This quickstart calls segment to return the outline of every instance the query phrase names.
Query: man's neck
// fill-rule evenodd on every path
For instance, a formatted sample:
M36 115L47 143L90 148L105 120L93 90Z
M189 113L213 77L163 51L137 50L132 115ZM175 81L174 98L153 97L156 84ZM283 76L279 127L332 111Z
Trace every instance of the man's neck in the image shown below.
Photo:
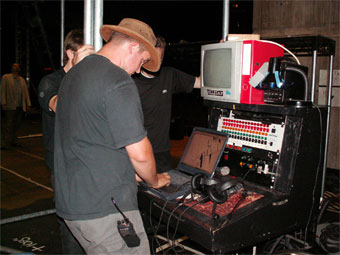
M97 54L102 56L106 58L112 63L117 66L125 70L124 67L124 61L123 61L126 57L126 50L124 49L126 43L122 44L115 44L112 42L108 42L110 43L106 43L97 53Z

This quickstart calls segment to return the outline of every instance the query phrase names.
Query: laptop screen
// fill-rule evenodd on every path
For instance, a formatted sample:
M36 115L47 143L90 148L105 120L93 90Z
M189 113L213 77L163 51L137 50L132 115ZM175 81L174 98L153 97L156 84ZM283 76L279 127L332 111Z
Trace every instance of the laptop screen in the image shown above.
M214 170L217 165L226 145L227 141L227 135L219 132L201 129L194 129L189 141L183 154L181 159L180 164L184 164L190 167L201 170L208 175L211 176Z

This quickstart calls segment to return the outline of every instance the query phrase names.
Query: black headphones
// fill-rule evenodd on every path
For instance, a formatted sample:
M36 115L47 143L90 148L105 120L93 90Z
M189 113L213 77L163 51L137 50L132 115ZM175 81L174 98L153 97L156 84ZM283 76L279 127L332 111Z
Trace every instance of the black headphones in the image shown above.
M208 177L200 173L193 176L191 180L191 184L193 193L196 193L208 196L212 202L219 204L223 203L227 200L230 195L235 193L243 188L243 185L238 179L229 177L221 179Z

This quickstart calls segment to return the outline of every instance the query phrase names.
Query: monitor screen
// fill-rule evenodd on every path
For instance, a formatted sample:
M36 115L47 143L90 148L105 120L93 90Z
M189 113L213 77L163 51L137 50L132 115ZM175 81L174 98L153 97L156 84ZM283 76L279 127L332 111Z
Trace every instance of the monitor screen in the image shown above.
M201 95L206 99L220 101L239 102L240 87L241 79L242 55L242 42L225 42L222 43L203 45L201 53Z
M190 138L189 143L183 155L181 160L181 164L185 164L189 166L200 170L204 172L210 176L217 165L224 150L227 140L227 136L224 134L220 134L213 132L195 129Z
M204 85L208 87L219 88L231 88L231 84L232 62L232 49L228 48L224 49L214 49L205 51L205 56L203 64L204 76L203 75L204 80L203 81Z
M269 61L271 57L283 56L283 49L272 43L254 40L245 40L243 41L227 41L222 43L218 43L202 45L201 50L201 96L205 99L215 101L252 104L264 104L263 99L263 90L257 89L252 86L249 81L253 76L261 67L264 63Z

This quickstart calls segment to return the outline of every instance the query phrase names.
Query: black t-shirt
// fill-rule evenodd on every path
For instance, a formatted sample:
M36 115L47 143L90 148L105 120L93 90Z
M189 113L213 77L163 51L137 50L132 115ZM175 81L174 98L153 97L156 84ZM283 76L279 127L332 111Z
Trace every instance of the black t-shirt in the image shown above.
M49 109L49 102L52 97L58 94L59 88L61 84L62 80L66 74L63 68L43 77L39 84L38 93L39 94L38 98L42 111L43 136L44 140L45 154L45 162L53 173L53 168L54 138L55 116L55 113Z
M144 117L144 124L147 131L147 135L151 143L155 153L162 152L170 150L170 142L169 133L171 117L172 99L172 95L176 93L181 93L185 92L189 94L192 90L195 82L195 76L190 75L171 67L163 67L155 78L147 78L140 74L140 75L134 77L141 100Z
M94 54L87 57L71 69L64 78L59 91L55 131L55 198L57 214L63 218L70 220L76 220L100 218L117 211L110 200L113 196L122 211L138 210L137 201L137 186L135 178L135 171L126 151L125 146L141 141L147 135L143 125L143 116L137 89L131 77L124 70L113 64L105 57Z

